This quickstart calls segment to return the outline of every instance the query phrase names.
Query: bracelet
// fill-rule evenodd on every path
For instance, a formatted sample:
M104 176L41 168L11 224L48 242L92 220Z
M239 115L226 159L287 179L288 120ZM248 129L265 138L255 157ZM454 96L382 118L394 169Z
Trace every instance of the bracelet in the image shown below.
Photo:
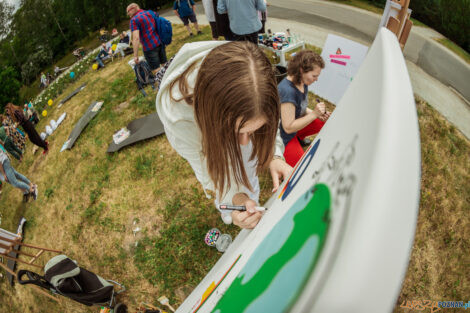
M285 162L285 158L282 156L274 155L272 159L272 160L276 160L277 159L281 160Z

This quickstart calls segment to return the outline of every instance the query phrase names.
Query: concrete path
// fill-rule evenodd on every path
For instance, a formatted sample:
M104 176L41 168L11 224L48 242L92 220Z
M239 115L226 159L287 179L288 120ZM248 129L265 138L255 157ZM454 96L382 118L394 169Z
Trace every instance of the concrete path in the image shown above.
M469 72L470 66L446 48L434 41L432 37L442 37L442 35L429 28L414 26L404 52L413 88L415 94L422 98L437 110L470 140L470 103L453 88L449 87L450 81L455 82L460 91L470 91L468 87L470 78ZM371 12L349 6L322 0L269 0L267 28L274 32L283 31L288 28L306 42L322 48L329 33L339 35L370 47L375 35L381 16ZM200 24L208 24L202 5L199 1L196 7L197 18ZM171 11L167 11L161 14L173 23L182 23Z

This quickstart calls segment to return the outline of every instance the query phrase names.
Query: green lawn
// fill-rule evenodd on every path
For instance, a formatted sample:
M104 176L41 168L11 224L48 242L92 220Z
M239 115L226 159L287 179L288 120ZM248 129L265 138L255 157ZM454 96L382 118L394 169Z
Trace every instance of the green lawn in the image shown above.
M33 154L29 143L22 163L12 161L14 167L40 186L38 201L23 204L21 192L6 184L0 199L1 227L14 231L20 216L26 216L25 241L61 249L82 266L103 276L124 283L128 289L121 299L130 306L130 313L143 301L158 305L157 298L165 294L177 307L218 260L221 254L203 243L205 233L214 226L236 237L239 228L223 224L213 205L213 200L207 199L190 166L173 150L164 135L142 142L111 155L105 152L115 132L131 121L155 111L155 92L148 88L149 97L143 97L136 87L128 56L122 60L118 59L98 71L93 71L88 63L76 80L63 81L62 90L37 127L42 130L49 121L67 111L67 118L49 139L51 149L47 155ZM470 246L469 232L470 166L469 162L470 144L460 133L424 102L418 99L417 104L421 134L422 164L422 184L420 208L416 237L409 269L399 299L463 300L470 293L468 282L468 250ZM37 312L98 312L67 299L55 303L27 287L16 284L12 289L3 276L0 280L0 312ZM104 101L103 108L85 129L71 150L60 153L60 149L78 120L92 101ZM185 42L211 39L210 30L206 25L202 35L189 39L186 30L179 24L174 29L174 42L166 49L169 57L175 54ZM260 175L261 203L268 199L272 188L269 174L265 172ZM56 104L85 81L87 87L59 109ZM40 261L44 262L52 255L46 254Z

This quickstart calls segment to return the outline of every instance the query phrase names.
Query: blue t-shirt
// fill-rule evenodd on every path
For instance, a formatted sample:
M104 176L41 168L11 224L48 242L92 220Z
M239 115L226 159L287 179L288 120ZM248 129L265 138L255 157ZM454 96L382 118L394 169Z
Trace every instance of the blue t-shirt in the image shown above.
M193 0L176 0L174 3L173 9L178 11L178 14L182 17L190 16L190 15L194 14L194 13L191 6L196 4L195 3Z
M281 103L290 103L294 104L295 108L295 120L305 115L308 104L308 86L304 84L304 94L290 81L285 77L278 85L278 90ZM282 121L280 124L280 132L284 145L286 146L290 140L294 138L297 132L289 134L285 132L282 126Z

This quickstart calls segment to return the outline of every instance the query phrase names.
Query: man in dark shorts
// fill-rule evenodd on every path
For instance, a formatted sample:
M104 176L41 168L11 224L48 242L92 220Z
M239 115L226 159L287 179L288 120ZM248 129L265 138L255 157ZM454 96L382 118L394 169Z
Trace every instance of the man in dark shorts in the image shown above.
M184 25L187 29L189 33L189 36L194 36L189 25L189 21L192 22L198 34L203 33L199 29L195 13L195 2L192 0L175 0L173 7L176 16L178 16L182 20Z
M144 56L151 69L155 73L159 70L161 65L167 62L165 47L161 41L156 26L155 19L157 18L157 14L150 10L143 10L135 3L131 3L127 8L127 13L131 18L130 23L130 27L132 34L132 40L134 56L134 62L139 64L138 52L139 42L142 44Z

